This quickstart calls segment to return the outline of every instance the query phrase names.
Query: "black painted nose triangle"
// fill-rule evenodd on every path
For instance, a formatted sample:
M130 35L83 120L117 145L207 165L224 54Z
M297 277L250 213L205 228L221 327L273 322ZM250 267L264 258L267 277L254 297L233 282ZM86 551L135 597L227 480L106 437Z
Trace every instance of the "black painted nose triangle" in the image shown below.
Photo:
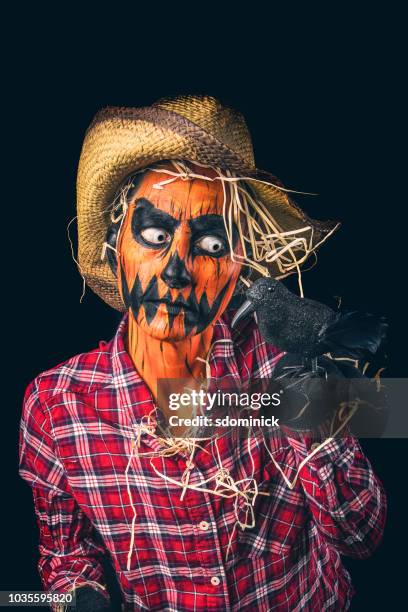
M168 263L163 271L161 275L161 279L171 288L183 288L191 284L191 276L187 270L184 263L180 258L177 252L170 258Z

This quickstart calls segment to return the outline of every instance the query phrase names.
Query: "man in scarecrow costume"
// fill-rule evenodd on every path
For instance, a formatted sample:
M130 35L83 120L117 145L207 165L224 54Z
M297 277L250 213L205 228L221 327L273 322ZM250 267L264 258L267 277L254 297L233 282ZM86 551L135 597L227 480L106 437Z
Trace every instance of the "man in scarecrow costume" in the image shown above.
M277 377L285 368L312 374L334 368L333 343L339 328L339 316L323 305L288 293L279 279L300 271L303 263L338 226L309 219L293 202L285 188L274 177L255 168L250 136L242 116L211 97L188 97L162 100L147 108L108 108L97 114L86 134L78 171L79 270L86 283L112 307L125 313L113 339L38 376L26 390L21 431L20 474L32 487L40 534L39 570L45 591L76 592L78 610L99 610L112 608L104 573L104 559L113 565L126 610L218 611L259 610L347 610L353 589L339 555L363 558L371 554L381 539L385 518L385 499L382 487L354 436L324 437L318 442L301 428L282 427L277 435L254 431L243 437L234 430L202 441L187 435L183 427L168 428L171 410L159 397L158 380L188 381L194 386L204 379L230 382L248 390L252 380ZM378 346L379 328L349 351L353 358L360 348Z

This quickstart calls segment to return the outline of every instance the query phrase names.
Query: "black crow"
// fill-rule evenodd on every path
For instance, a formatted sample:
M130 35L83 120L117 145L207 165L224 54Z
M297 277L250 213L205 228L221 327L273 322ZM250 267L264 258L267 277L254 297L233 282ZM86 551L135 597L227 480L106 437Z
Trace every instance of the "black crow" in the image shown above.
M301 355L307 359L314 358L329 352L334 356L345 356L356 359L362 358L367 352L372 354L376 352L385 334L387 327L384 318L354 311L343 313L334 311L326 305L307 298L301 298L290 291L282 282L269 278L260 278L246 292L246 300L237 311L232 321L232 328L244 317L255 312L260 331L266 341L289 353Z

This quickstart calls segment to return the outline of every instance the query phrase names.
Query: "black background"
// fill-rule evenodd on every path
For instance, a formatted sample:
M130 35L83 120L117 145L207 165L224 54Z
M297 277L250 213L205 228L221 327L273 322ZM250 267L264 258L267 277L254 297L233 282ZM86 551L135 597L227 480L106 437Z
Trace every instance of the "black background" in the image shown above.
M75 213L75 186L76 170L84 133L95 112L105 105L142 106L164 96L182 93L209 93L243 112L252 133L257 165L276 174L290 188L319 193L319 197L295 198L312 217L341 220L342 227L319 252L318 266L303 276L305 295L333 304L333 296L342 296L343 303L386 315L391 327L384 357L387 376L406 376L405 344L401 338L405 329L406 299L404 295L406 280L403 248L407 231L402 216L406 200L401 129L402 51L398 30L399 16L390 8L387 13L343 8L302 13L294 7L284 16L254 8L249 15L233 8L221 19L219 11L203 4L190 7L131 14L118 7L91 16L24 12L13 24L13 35L6 51L6 78L2 133L10 137L6 158L10 162L3 180L4 189L2 247L3 270L6 274L3 323L4 390L7 396L3 404L3 500L1 589L40 589L36 568L37 532L29 487L17 477L17 438L22 396L26 386L35 375L113 335L120 316L88 290L81 305L79 301L83 286L69 249L66 226ZM405 472L407 445L405 440L364 441L364 447L388 493L388 521L383 543L371 559L360 561L345 560L357 592L351 610L369 610L405 606L403 571L406 564Z

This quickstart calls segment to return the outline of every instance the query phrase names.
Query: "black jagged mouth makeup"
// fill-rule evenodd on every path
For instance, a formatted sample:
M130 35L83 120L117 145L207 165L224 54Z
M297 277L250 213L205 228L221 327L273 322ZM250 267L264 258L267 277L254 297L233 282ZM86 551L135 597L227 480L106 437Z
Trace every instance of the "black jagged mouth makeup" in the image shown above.
M168 313L171 314L176 315L184 311L187 311L191 313L196 313L198 314L196 309L192 308L192 306L185 302L172 302L166 299L158 299L156 300L143 300L142 304L148 302L152 304L157 305L157 308L161 304L165 305Z
M156 276L152 277L144 291L138 274L130 291L127 283L125 274L122 269L121 275L122 289L125 305L131 308L134 319L137 320L140 308L143 308L147 325L151 324L155 317L160 304L165 304L169 323L169 329L172 328L175 319L182 311L184 315L184 328L187 336L194 328L196 333L200 333L211 323L224 299L230 285L230 280L228 280L210 305L205 290L198 301L194 288L192 286L189 296L185 298L180 294L172 301L170 290L160 299L158 291L158 280Z

